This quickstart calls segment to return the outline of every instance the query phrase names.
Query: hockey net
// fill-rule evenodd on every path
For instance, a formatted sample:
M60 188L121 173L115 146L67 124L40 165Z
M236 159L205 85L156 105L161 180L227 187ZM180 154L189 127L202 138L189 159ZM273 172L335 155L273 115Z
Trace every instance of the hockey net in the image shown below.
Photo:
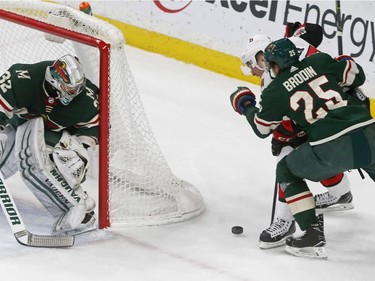
M47 2L27 1L0 1L0 72L4 73L13 63L33 63L45 60L54 60L68 53L76 55L82 63L87 77L100 87L100 119L99 158L98 227L102 228L115 225L135 226L163 224L182 221L200 214L204 207L204 202L198 190L190 184L178 178L173 174L154 137L148 122L126 57L124 36L118 29L106 22L70 7Z

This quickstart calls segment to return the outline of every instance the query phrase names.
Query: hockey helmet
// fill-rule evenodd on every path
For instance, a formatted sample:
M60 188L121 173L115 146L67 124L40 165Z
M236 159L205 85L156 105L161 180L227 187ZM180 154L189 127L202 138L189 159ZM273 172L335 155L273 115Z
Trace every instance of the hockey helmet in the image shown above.
M56 60L53 65L46 68L45 78L47 82L53 86L57 91L59 100L63 105L67 105L84 89L86 81L85 75L83 71L83 68L78 59L72 55L68 54Z
M288 68L299 61L299 53L297 48L289 39L283 38L273 42L267 46L264 53L266 64L266 68L269 69L271 68L270 64L272 63L277 64L280 70L283 70Z
M259 67L257 61L257 57L258 53L263 53L264 49L273 41L267 36L257 34L250 38L246 46L241 55L242 67L241 67L245 75L249 75L251 70L251 68ZM244 69L247 68L249 69Z

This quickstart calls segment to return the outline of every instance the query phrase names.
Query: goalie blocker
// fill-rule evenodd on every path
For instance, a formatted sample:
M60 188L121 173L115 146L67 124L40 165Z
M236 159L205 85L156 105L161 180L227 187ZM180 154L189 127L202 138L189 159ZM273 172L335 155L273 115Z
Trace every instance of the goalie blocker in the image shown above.
M79 184L82 179L87 169L87 160L82 160L83 150L85 150L77 137L64 133L59 144L54 148L53 157L57 162L60 170L50 158L50 152L45 143L43 118L39 117L30 120L17 128L15 144L15 153L18 157L17 161L19 171L24 182L42 204L56 220L52 231L56 233L69 232L79 227L87 214L92 214L96 202L85 193Z

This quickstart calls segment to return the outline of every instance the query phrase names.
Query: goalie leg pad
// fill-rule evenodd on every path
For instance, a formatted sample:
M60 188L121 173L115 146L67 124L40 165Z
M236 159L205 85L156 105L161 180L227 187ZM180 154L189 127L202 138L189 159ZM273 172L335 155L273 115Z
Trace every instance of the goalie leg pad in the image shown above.
M6 179L12 176L18 171L14 148L15 144L15 140L16 130L10 125L4 126L6 127L0 126L0 169L4 179Z
M15 151L18 158L18 167L23 180L41 203L52 215L60 221L54 225L59 227L57 231L74 228L83 220L86 212L86 205L83 191L81 188L74 190L65 180L49 157L44 138L44 127L42 118L35 118L18 127L16 137Z

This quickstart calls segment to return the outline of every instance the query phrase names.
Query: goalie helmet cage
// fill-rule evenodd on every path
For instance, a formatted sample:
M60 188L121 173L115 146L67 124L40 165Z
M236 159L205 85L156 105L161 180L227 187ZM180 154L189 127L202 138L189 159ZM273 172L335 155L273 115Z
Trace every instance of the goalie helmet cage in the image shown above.
M131 72L128 65L125 52L125 41L122 33L111 24L67 6L48 2L30 1L0 1L0 70L3 74L13 63L33 63L45 60L53 60L68 53L76 55L82 63L87 77L100 87L99 103L100 107L99 163L98 220L98 228L104 228L115 225L134 226L158 225L182 221L200 214L204 208L204 203L200 193L194 186L176 177L170 169L153 135L147 119Z

